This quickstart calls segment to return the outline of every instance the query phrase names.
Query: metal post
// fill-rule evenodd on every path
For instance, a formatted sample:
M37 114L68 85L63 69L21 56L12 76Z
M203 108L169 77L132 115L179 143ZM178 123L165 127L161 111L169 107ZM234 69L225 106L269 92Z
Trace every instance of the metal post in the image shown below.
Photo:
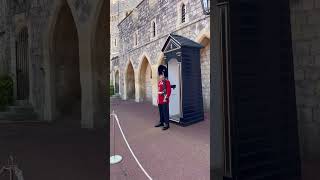
M114 141L114 152L113 156L110 157L110 164L113 165L111 164L116 164L122 161L122 156L118 155L116 155L115 150L115 145L116 147L115 141L116 143L115 138L115 116L114 118L115 114L113 109L112 115L113 121L113 135L114 139L113 137Z

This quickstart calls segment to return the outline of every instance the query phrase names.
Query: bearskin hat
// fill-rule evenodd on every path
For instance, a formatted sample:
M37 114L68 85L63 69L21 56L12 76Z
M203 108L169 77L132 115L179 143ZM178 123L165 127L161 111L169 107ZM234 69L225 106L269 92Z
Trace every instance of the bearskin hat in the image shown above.
M162 74L166 77L168 77L167 69L166 66L162 65L161 64L158 68L158 75L162 75Z

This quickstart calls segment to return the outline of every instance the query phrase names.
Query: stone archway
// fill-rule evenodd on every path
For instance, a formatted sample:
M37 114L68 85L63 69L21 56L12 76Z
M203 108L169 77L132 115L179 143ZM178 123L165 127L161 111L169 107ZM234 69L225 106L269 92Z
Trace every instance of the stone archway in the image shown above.
M108 5L107 6L108 1L104 0L100 0L98 5L97 14L96 18L95 25L92 36L92 65L93 81L93 85L94 117L94 127L103 127L107 123L105 120L105 115L108 111L107 105L109 101L109 86L108 82L109 82L110 67L108 51L109 42L108 37L109 28ZM120 83L119 84L118 93L120 88ZM120 75L119 80L120 81Z
M78 34L75 22L73 18L71 10L66 1L64 0L61 6L57 17L55 26L53 32L52 41L51 64L50 68L52 73L52 87L54 92L53 96L54 101L53 105L55 110L54 115L54 119L61 119L68 118L68 121L73 120L77 120L80 126L81 112L81 88L80 81L79 58L79 45Z
M140 89L139 88L140 94L140 101L145 101L152 102L152 71L151 66L147 58L145 57L144 57L140 65L139 81Z
M129 62L126 73L126 78L125 76L126 82L125 82L126 84L126 95L127 99L135 99L135 75L133 67L131 62Z
M205 111L209 111L210 109L210 38L206 36L203 36L199 41L199 43L205 47L200 50L201 74L202 82L202 91L203 97L204 109Z

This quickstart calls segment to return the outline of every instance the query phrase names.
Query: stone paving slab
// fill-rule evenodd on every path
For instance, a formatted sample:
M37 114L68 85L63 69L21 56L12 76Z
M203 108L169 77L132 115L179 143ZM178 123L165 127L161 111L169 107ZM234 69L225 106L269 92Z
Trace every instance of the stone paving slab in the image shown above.
M141 164L153 179L158 180L206 180L210 179L209 169L210 157L210 130L210 122L207 113L204 121L186 127L182 127L175 124L171 124L171 128L167 131L163 131L159 128L153 128L159 119L157 107L151 105L151 103L136 103L132 101L112 100L110 111L114 110L118 116L124 132L131 147ZM142 180L147 179L135 161L123 140L121 135L119 129L116 129L116 154L122 155L124 159L120 164L110 166L111 180L125 180L127 179ZM113 152L112 124L111 120L110 125L111 129L110 134L110 152Z

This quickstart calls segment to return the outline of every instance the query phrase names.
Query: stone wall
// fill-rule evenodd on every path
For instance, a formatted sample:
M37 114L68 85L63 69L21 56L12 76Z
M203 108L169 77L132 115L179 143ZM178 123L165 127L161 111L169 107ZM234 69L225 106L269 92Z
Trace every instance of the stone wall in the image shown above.
M118 0L110 0L110 32L111 36L110 41L111 47L110 54L111 54L110 58L112 58L118 55L119 40L119 36L118 23L126 17L126 15L130 13L131 11L141 0L119 1ZM116 41L116 45L115 43Z
M200 43L201 38L198 38L206 34L210 37L210 17L203 14L201 3L197 1L185 0L186 1L176 0L163 0L157 1L143 0L132 13L119 24L120 38L120 45L119 49L120 55L120 71L122 75L121 82L121 93L125 98L125 90L124 86L126 69L129 60L131 61L135 72L136 80L139 76L141 68L140 64L144 58L147 58L151 64L151 67L153 76L157 76L157 68L161 61L163 54L161 50L169 34L174 33L184 36ZM207 82L207 85L204 85L203 90L206 109L209 109L209 100L210 92L209 88L210 76L209 68L205 68L205 64L210 64L210 56L204 55L203 58L202 72L203 82ZM186 22L182 24L180 22L180 6L183 1L186 5ZM152 83L152 90L153 104L156 104L157 90L157 78L153 78ZM153 20L156 24L156 36L152 38L152 24ZM136 46L134 39L136 33L138 37L138 42ZM136 84L136 89L139 89L140 84ZM209 49L204 53L209 55ZM141 95L136 92L137 97ZM136 101L140 98L136 97Z
M292 39L293 41L293 53L295 69L296 93L297 98L296 100L298 113L299 129L300 135L301 153L303 158L320 158L320 23L319 19L320 15L320 1L316 0L298 0L292 1L291 8Z
M202 84L202 88L204 101L204 106L207 111L210 109L210 73L210 43L208 39L204 39L201 44L205 46L204 47L201 51L201 68Z
M120 1L116 0L110 0L110 61L111 59L110 66L110 76L112 80L113 80L115 76L116 70L118 70L118 64L113 62L115 60L112 58L118 57L119 53L119 45L120 41L119 34L118 23L124 19L132 10L141 0ZM112 84L115 85L115 81L112 81Z
M7 5L5 0L0 0L0 75L3 74L9 74L10 61L10 49L8 45L10 41L9 40L10 35L9 37L10 32L8 26L6 26L8 18L7 9Z
M32 0L30 7L31 8L27 10L28 14L27 18L29 22L27 24L29 32L29 59L31 66L30 72L31 72L30 78L31 78L30 86L31 90L31 96L30 100L36 111L40 117L44 117L45 91L44 93L45 85L45 80L44 76L45 76L44 66L43 43L43 38L46 38L42 35L46 29L47 24L49 17L49 9L53 7L53 3L49 0L44 0L40 1Z

